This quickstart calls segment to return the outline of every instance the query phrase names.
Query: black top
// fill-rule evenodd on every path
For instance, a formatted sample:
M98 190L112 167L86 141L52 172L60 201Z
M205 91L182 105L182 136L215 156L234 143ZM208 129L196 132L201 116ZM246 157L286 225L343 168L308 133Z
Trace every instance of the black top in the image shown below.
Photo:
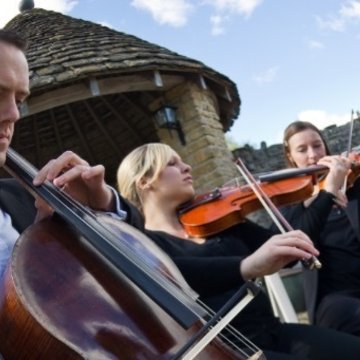
M273 233L250 222L244 222L207 239L205 243L200 244L185 240L161 231L153 231L145 230L146 235L153 239L174 261L191 287L200 295L200 299L216 311L245 283L240 274L240 264L242 259L253 252L274 234ZM275 330L280 321L273 315L270 303L266 295L262 291L240 314L233 323L242 333L251 339L256 335L265 331Z
M323 263L323 267L319 272L319 278L318 299L322 299L326 295L333 292L360 290L360 243L355 234L344 211L339 208L333 208L330 213L326 225L321 233L320 241L317 242L320 253L321 251L320 259Z
M283 210L284 215L294 228L301 229L309 233L316 246L320 252L319 259L323 265L318 274L317 293L315 307L319 303L324 296L330 293L337 292L346 292L360 289L360 244L359 235L352 224L359 221L357 215L355 220L350 218L355 216L353 208L357 211L360 188L359 180L347 193L351 206L344 210L336 206L332 200L332 195L322 190L315 200L306 208L301 204L285 207ZM310 292L316 289L309 289Z

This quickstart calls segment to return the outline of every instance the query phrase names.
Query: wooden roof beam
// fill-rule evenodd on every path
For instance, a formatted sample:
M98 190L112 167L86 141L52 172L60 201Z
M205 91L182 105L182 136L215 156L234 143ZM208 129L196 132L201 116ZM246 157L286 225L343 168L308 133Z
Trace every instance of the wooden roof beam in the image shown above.
M59 151L59 153L63 152L65 149L64 145L61 138L57 122L54 114L54 110L52 109L50 109L50 116L52 124L52 127L54 130L55 135L57 144Z
M33 130L35 145L35 155L36 159L35 161L38 166L40 166L41 162L41 151L39 141L37 118L33 118L33 124L34 132Z
M60 88L50 88L38 95L35 93L30 96L23 111L23 116L27 116L56 107L94 97L98 93L103 96L118 93L122 93L140 91L160 91L159 87L154 83L154 79L149 75L149 71L144 73L135 73L131 75L120 75L102 79L96 78L97 90L95 85L92 91L88 82L81 81L75 84L70 84ZM164 91L184 81L184 76L168 74L162 74L161 78L164 84L161 90Z
M137 112L141 114L144 118L150 118L152 114L151 113L147 108L139 104L134 101L128 96L125 94L121 94L120 96L122 100L123 100L136 109Z
M90 115L92 119L96 124L100 130L103 134L107 141L118 156L122 156L122 154L119 148L116 143L110 135L109 133L98 118L90 104L88 100L85 100L84 103L86 107L86 108Z
M96 160L94 155L92 151L88 145L86 140L73 114L69 105L65 105L65 107L67 111L77 135L78 136L82 146L84 149L86 153L87 158L90 163L95 164Z
M144 142L142 138L139 136L139 132L132 128L129 124L119 112L106 98L102 97L101 98L101 99L108 108L116 117L121 123L124 127L128 129L134 137L135 138L141 143Z

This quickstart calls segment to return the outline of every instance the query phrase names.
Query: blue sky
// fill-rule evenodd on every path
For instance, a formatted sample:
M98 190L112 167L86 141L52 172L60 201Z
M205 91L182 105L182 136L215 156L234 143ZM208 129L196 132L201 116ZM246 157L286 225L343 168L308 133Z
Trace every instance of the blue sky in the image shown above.
M288 123L298 119L311 121L321 128L334 124L342 124L350 120L351 110L360 111L360 0L162 0L35 0L35 6L55 10L76 17L96 22L139 37L200 61L231 78L237 85L242 102L240 115L227 135L240 145L248 143L257 148L262 140L270 144L281 142L281 134ZM18 0L0 2L0 25L4 24L17 13Z

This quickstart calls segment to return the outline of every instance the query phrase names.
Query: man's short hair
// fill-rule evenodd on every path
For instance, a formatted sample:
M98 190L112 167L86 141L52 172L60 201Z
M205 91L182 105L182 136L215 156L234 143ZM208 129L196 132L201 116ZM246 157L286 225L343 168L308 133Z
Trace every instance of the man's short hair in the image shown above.
M12 30L2 29L0 29L0 42L3 42L14 46L24 52L26 51L27 47L27 41L20 35L16 32Z

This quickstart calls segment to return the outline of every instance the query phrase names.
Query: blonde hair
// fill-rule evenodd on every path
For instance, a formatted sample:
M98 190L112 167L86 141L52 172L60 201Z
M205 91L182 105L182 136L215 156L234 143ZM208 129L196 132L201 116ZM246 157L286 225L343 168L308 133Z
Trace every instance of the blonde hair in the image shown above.
M141 180L146 178L150 184L157 180L162 170L166 167L174 153L174 150L168 145L160 143L148 143L135 149L126 156L122 161L117 171L117 183L118 189L122 196L133 204L140 210L142 210L142 205L141 190L139 186Z

